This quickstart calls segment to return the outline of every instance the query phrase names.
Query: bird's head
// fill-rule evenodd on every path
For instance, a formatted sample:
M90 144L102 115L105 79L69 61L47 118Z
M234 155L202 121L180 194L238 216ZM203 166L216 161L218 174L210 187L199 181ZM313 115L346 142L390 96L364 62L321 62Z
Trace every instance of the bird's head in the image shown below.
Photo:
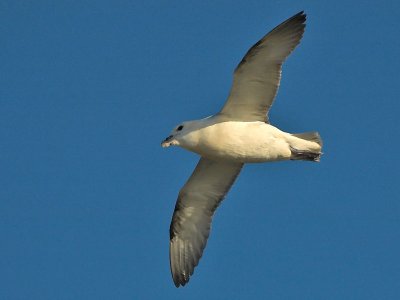
M164 147L174 146L175 145L180 146L185 139L188 133L191 132L190 127L191 122L183 122L176 126L175 126L168 137L162 141L161 146Z

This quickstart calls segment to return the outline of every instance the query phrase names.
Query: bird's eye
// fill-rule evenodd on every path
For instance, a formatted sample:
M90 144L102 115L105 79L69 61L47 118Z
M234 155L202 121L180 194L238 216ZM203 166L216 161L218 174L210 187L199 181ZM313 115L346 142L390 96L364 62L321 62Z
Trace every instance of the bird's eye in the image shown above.
M183 129L183 125L180 125L177 129L177 131L181 131Z

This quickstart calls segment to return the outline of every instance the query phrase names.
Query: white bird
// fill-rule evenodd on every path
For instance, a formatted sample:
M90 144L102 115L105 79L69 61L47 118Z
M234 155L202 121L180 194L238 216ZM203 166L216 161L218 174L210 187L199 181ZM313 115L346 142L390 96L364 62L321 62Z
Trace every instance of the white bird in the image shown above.
M183 286L188 282L201 257L207 242L214 212L231 187L245 163L264 162L286 160L299 160L320 161L322 142L317 132L294 134L286 133L269 124L268 112L273 102L280 83L282 63L299 43L304 32L306 17L303 10L282 23L267 34L250 49L234 71L233 85L228 98L222 110L214 116L199 120L184 122L174 128L171 133L162 143L162 148L175 145L196 153L202 156L194 171L179 193L170 228L170 267L175 287Z

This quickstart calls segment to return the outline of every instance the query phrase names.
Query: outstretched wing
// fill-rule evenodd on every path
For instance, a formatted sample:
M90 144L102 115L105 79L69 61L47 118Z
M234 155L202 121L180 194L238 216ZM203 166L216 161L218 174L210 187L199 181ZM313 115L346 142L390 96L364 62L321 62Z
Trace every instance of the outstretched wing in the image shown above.
M243 164L239 163L215 161L202 157L191 176L179 193L170 228L170 264L173 281L177 287L185 285L189 280L202 255L204 249L209 235L212 217L216 209L227 193L240 172Z
M280 82L282 64L288 56L299 43L304 32L305 26L306 16L303 11L298 13L276 27L253 46L246 54L235 70L233 84L228 99L220 113L231 119L243 121L264 121L268 122L268 118L267 114L272 104L277 92Z

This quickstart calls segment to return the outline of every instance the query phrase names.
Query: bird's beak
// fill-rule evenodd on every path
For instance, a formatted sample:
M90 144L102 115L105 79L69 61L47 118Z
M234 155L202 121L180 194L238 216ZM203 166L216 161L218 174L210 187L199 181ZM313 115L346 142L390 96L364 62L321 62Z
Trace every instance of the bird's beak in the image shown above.
M173 140L173 136L172 135L168 136L165 140L162 141L161 145L164 149L164 147L168 147L171 146L172 142L171 141Z

